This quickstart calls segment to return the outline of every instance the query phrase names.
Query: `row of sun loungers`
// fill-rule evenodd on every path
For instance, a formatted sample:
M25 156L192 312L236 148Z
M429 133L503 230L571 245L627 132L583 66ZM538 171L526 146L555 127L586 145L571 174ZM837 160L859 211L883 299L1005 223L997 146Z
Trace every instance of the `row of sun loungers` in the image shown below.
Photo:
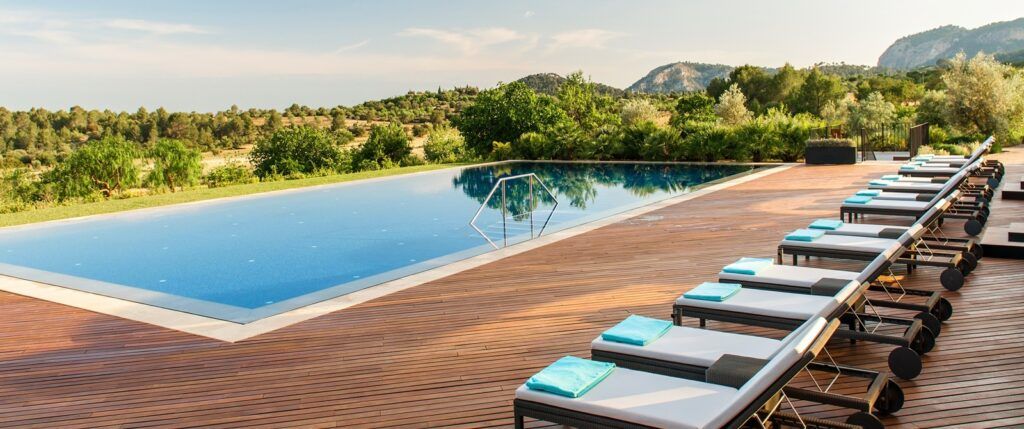
M941 229L946 219L964 220L968 234L979 232L987 217L987 202L1002 176L1002 165L981 159L993 142L990 137L970 157L922 157L900 168L899 174L873 181L867 190L842 204L839 219L820 219L784 237L775 258L740 258L721 269L716 282L702 283L674 301L671 321L632 315L591 342L591 360L568 356L543 369L516 390L514 404L516 427L522 429L526 418L584 428L710 428L763 427L783 425L824 428L883 427L879 416L899 411L904 401L902 389L889 372L902 379L914 379L923 369L921 356L932 350L945 322L953 315L952 305L937 292L904 288L893 268L902 265L908 275L923 265L943 268L938 279L947 290L958 290L983 255L981 247L971 239L947 238ZM875 371L834 362L826 347L832 338L889 345L888 371ZM845 422L800 416L791 402L793 398L852 410ZM788 334L779 339L711 330L707 321L727 322L785 330ZM867 262L859 271L797 266L798 256L831 258ZM863 394L841 395L829 390L841 376L867 380ZM910 226L852 223L868 214L914 218ZM815 388L797 388L789 383L804 370L810 375ZM685 318L696 318L700 328L683 326ZM784 255L793 255L793 265L784 265Z

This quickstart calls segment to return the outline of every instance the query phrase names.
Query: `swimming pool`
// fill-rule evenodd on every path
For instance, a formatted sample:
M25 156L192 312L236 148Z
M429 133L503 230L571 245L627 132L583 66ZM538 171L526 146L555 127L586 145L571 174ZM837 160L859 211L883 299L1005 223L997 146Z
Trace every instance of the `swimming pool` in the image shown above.
M0 230L0 274L239 323L246 323L399 278L688 192L699 185L755 170L751 165L717 165L624 163L508 162L323 186ZM473 226L469 223L499 178L534 173L540 180L531 187L528 179L511 180L485 204ZM538 183L543 182L555 196L551 198Z

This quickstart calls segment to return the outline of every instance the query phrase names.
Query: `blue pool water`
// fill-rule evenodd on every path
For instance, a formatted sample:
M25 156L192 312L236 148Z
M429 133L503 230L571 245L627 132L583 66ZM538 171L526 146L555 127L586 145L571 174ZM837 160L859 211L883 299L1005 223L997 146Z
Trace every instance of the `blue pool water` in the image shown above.
M0 273L17 277L236 322L243 323L351 292L565 228L691 191L695 186L755 169L742 165L619 164L512 162L327 186L0 230ZM531 210L529 184L524 178L507 182L505 192L506 216L502 216L500 191L490 200L475 223L479 232L468 224L499 177L535 172L556 196L553 200L535 183Z

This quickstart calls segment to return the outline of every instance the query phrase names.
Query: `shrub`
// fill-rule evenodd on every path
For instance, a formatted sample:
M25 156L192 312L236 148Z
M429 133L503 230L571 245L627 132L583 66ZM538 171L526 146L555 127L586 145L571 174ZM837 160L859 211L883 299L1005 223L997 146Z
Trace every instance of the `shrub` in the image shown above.
M207 186L211 188L221 187L231 185L251 183L255 182L256 178L251 168L239 162L234 161L230 161L222 165L211 169L203 178L203 183Z
M466 150L465 141L457 129L447 126L437 126L432 129L428 135L426 141L423 146L424 153L427 161L434 163L450 163L455 162L463 158Z
M827 138L825 139L811 139L806 141L806 147L848 147L855 148L856 144L853 140L841 138Z
M686 155L686 148L683 140L677 130L669 128L664 128L656 127L644 136L640 151L643 159L651 161L678 161L683 159Z
M415 137L422 137L428 134L430 129L427 125L423 124L417 124L412 127L412 135Z
M628 99L623 105L620 115L623 125L629 126L644 122L653 122L657 119L658 113L658 109L648 99Z
M410 154L412 149L408 137L400 124L393 123L385 125L376 125L371 128L369 139L354 153L353 162L362 170L371 163L375 163L381 168L397 165L400 161Z
M254 173L261 178L277 174L286 176L296 173L310 174L318 170L337 169L344 158L343 152L336 143L336 139L325 131L309 127L301 126L286 128L276 131L269 137L257 143L250 155L252 163L255 167Z

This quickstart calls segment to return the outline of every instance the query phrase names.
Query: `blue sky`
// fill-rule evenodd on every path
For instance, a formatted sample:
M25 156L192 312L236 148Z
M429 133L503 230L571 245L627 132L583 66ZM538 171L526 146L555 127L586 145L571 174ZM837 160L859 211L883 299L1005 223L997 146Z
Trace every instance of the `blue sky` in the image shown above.
M283 108L294 102L315 106L348 105L416 90L465 85L488 87L532 73L583 71L597 81L624 88L657 66L676 61L777 66L787 62L803 67L823 60L871 65L890 43L901 36L947 24L972 27L1024 16L1024 1L878 1L556 1L306 1L294 6L287 2L225 1L48 1L16 2L0 0L0 105L9 108L45 107L53 110L78 105L88 108L132 110L140 106L213 112L230 106Z

